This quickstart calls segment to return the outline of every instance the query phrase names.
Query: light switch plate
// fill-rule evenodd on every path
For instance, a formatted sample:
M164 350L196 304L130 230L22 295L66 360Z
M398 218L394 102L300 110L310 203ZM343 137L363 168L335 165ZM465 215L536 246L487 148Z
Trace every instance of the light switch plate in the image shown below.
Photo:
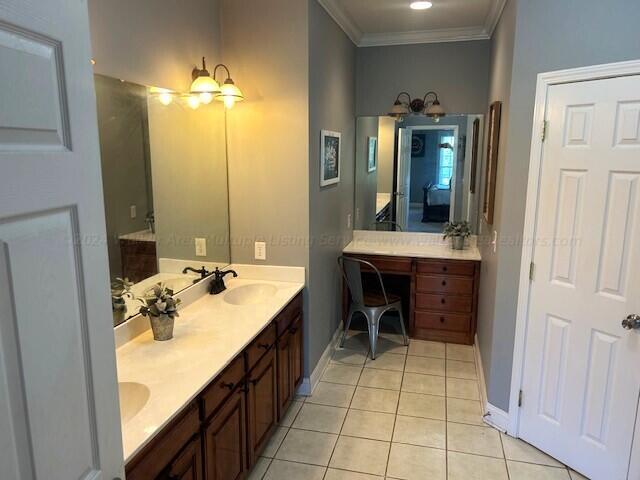
M130 208L130 217L131 219L135 219L137 216L137 206L135 205L131 205Z
M206 250L207 250L206 239L207 238L195 238L195 254L196 256L203 257L207 255Z
M254 255L256 260L266 260L266 243L264 242L255 242L255 255Z
M350 212L347 216L347 228L351 228L352 226L352 215Z
M492 243L493 249L493 253L496 253L497 249L497 245L498 233L495 229L493 232L493 239Z

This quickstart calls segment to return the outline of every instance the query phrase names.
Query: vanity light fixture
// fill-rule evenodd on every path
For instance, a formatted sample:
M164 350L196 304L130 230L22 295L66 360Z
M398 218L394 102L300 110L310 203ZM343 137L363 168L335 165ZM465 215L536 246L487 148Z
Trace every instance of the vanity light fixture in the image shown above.
M428 1L415 1L410 4L410 8L414 10L425 10L430 8L433 6L432 2Z
M219 101L222 101L227 109L232 109L236 102L244 100L244 97L241 91L235 84L231 77L230 72L227 66L223 64L218 64L214 70L214 80L216 77L217 69L222 68L226 71L227 78L220 87L220 91L214 94L214 98Z
M406 92L401 92L397 97L388 115L401 121L406 116L410 114L423 114L433 119L437 123L446 113L439 101L437 94L432 91L428 91L422 99L418 98L414 99Z
M215 79L215 74L213 79L206 67L206 61L204 56L202 59L202 69L195 67L192 71L192 76L191 93L199 96L198 106L200 102L208 105L213 99L215 94L220 93L220 86ZM191 107L191 100L188 101Z

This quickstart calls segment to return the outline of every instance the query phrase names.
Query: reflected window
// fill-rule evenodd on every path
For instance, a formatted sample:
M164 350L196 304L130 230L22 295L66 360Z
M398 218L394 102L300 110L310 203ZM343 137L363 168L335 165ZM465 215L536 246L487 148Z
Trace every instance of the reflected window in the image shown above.
M453 173L453 165L454 159L453 150L455 141L454 136L448 133L440 133L439 143L438 174L438 187L442 189L446 189L450 188L451 180Z

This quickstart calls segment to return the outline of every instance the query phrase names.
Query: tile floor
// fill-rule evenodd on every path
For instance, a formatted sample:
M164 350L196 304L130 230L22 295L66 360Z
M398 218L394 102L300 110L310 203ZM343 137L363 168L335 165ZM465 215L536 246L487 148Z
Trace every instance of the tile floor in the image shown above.
M354 332L343 348L336 351L311 397L297 397L250 476L250 480L363 480L386 479L417 480L586 480L557 461L525 443L502 434L482 422L482 412L473 347L413 340L405 348L399 335L383 334L379 342L380 355L374 362L368 357L367 334Z

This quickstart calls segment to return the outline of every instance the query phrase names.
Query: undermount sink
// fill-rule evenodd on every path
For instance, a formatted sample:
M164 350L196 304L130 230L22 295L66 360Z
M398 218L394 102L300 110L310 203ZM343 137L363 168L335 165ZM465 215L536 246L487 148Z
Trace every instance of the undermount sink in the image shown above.
M224 301L233 305L251 305L265 302L277 292L277 289L274 285L258 283L256 284L251 284L238 287L231 290L224 295Z
M119 393L120 409L121 422L124 424L131 420L135 415L139 413L146 404L150 396L150 391L148 387L142 384L134 382L118 382Z

